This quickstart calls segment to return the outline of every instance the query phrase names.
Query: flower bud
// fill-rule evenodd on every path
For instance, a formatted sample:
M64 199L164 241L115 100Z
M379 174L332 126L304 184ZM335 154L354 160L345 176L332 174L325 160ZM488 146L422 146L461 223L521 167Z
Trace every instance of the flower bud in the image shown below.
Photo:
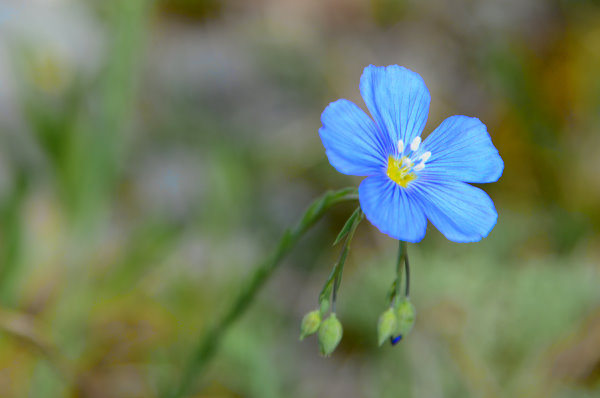
M307 336L313 334L318 330L321 323L321 315L319 310L315 310L306 314L303 319L301 323L300 340L302 340Z
M396 311L392 308L388 308L379 318L377 327L378 335L379 346L381 346L387 339L393 335L396 329L397 321Z
M342 337L343 332L341 324L333 312L329 317L322 322L319 328L318 335L318 339L321 355L329 357L338 345Z
M396 328L394 334L396 337L393 342L394 343L399 341L398 337L402 338L407 336L411 331L413 327L415 322L416 312L415 308L407 297L399 302L396 306L395 310L397 319Z

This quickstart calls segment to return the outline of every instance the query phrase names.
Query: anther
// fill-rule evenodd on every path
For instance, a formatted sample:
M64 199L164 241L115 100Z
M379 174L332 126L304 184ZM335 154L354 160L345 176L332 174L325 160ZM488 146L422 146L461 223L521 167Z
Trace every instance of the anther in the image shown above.
M423 162L427 162L427 160L431 157L431 153L432 152L428 151L424 153L420 156L420 158Z
M419 146L421 142L421 138L422 137L418 136L414 138L410 145L412 151L414 152L414 151L418 150Z
M413 168L414 171L419 171L424 169L425 167L424 161L421 161L418 165Z
M401 154L404 152L404 144L402 139L401 139L397 141L399 142L398 143L397 145L398 149L398 153Z

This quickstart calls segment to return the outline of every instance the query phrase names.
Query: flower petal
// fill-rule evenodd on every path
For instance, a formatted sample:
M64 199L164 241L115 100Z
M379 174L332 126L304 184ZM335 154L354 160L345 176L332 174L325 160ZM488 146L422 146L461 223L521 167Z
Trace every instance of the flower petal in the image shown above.
M493 144L485 126L479 119L465 116L452 116L443 121L423 142L422 151L431 151L431 156L422 174L440 177L444 177L466 182L479 183L487 183L497 181L502 174L504 167L503 161Z
M359 198L361 207L368 220L382 232L396 239L411 242L419 242L425 235L427 223L425 215L421 207L411 194L409 189L404 189L389 179L385 174L367 177L359 186Z
M370 117L356 105L348 100L341 99L330 104L323 112L321 118L323 126L318 130L330 163L335 169L344 174L364 176L379 173L386 168L386 160L385 149L388 145L389 139L382 134Z
M421 177L413 185L415 199L420 202L427 217L445 237L452 241L459 242L474 242L486 237L496 224L498 216L492 200L485 192L480 189L460 181L427 179Z
M402 138L404 145L409 145L415 137L420 136L426 123L431 99L430 94L423 80L419 74L401 66L395 65L380 67L371 65L365 68L360 81L360 90L363 98L377 125L391 137L392 143L396 144Z

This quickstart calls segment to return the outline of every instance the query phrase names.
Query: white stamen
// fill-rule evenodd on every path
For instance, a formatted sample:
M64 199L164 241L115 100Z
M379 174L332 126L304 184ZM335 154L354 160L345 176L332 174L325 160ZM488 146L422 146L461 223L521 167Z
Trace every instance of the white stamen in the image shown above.
M419 136L415 137L410 145L412 151L414 151L418 150L419 146L421 142L421 138L422 137Z
M420 156L420 158L423 162L427 162L427 160L431 157L431 153L432 152L428 151L424 153Z
M398 141L398 145L397 143L398 149L399 154L402 154L404 151L404 144L402 139L401 139L399 140Z
M424 169L425 167L424 161L422 161L422 162L418 164L418 165L413 168L414 171L419 171Z

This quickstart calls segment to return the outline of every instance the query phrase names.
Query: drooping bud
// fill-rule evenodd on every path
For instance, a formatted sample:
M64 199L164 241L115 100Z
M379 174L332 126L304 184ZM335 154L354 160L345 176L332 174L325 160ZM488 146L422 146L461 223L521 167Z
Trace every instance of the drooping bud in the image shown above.
M338 345L342 337L343 331L341 324L333 312L328 318L321 322L318 333L318 341L321 355L326 356L330 356Z
M392 308L388 308L379 318L377 327L378 335L378 341L380 346L390 337L395 333L397 324L397 318L395 310Z
M416 312L415 308L411 302L408 298L403 298L395 307L395 311L397 320L395 332L393 334L394 337L392 341L393 345L402 339L402 338L407 336L411 331L414 325L416 316Z
M300 340L302 340L307 336L313 334L318 330L321 323L321 314L319 310L315 310L306 314L303 318L301 323Z

